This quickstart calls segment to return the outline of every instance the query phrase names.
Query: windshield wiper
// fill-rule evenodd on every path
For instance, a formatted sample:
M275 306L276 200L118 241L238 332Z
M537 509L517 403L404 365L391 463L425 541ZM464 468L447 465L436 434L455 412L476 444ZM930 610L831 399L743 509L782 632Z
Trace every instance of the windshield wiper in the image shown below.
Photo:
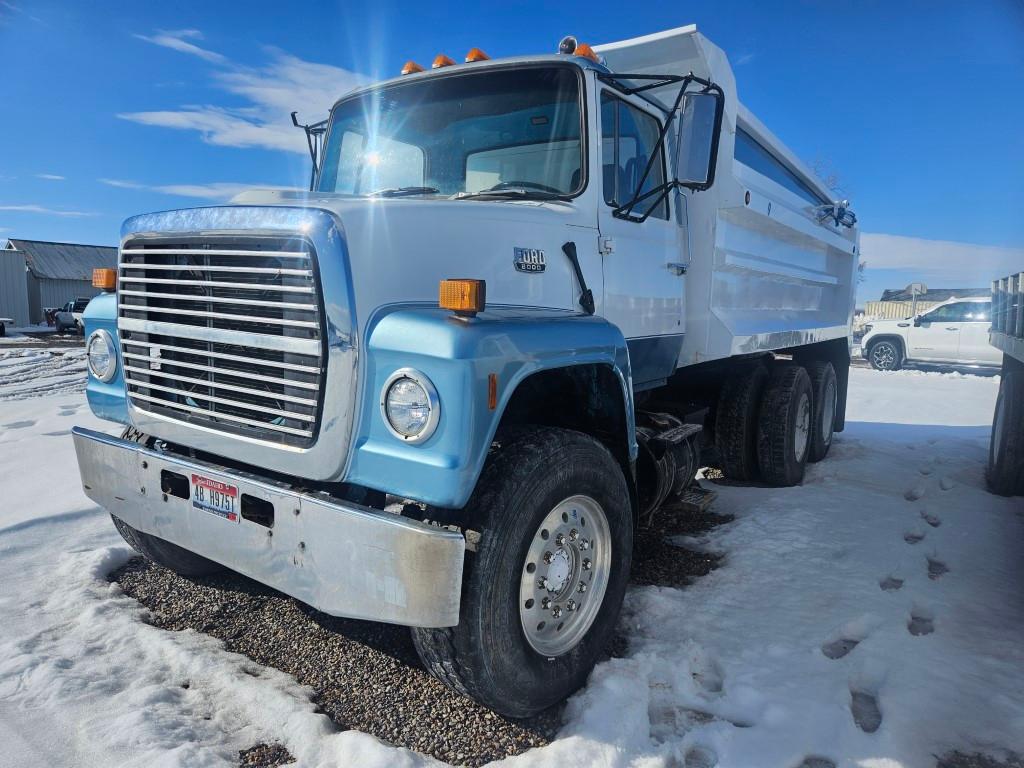
M427 186L406 186L408 187L390 188L376 190L367 194L366 197L398 197L425 194L435 194L440 192L438 188Z
M465 199L486 197L503 198L516 198L545 200L564 199L567 195L522 187L509 187L495 190L482 190L474 192L461 192L454 195L452 199Z

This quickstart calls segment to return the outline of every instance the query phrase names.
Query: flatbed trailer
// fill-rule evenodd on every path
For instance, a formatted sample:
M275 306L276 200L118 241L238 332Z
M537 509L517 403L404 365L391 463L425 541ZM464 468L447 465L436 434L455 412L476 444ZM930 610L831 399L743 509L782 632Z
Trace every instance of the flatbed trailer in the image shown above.
M990 490L1001 495L1024 495L1024 271L995 280L992 284L992 326L990 332L990 343L1003 353L1002 374L993 423L987 477Z

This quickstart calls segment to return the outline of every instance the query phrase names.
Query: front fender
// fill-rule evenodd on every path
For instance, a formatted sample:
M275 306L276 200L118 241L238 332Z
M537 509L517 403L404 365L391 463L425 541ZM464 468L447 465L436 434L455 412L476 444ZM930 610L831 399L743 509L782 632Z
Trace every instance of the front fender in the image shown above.
M93 330L106 329L115 341L117 370L113 379L107 383L101 382L88 372L86 390L87 400L93 413L100 418L124 424L130 424L127 408L126 390L123 375L123 369L119 346L116 342L118 338L117 321L117 302L115 293L103 293L93 298L88 304L83 314L84 336L87 341Z
M442 507L464 507L476 483L504 409L521 380L538 371L581 364L606 364L614 371L622 387L627 416L627 439L631 454L636 454L628 348L620 330L605 319L552 310L492 309L471 319L458 318L436 307L396 307L383 310L368 324L359 425L346 481ZM440 419L435 434L421 444L405 444L392 435L384 423L379 402L387 376L402 367L413 367L431 379L440 400ZM497 404L493 410L488 405L489 374L497 376Z

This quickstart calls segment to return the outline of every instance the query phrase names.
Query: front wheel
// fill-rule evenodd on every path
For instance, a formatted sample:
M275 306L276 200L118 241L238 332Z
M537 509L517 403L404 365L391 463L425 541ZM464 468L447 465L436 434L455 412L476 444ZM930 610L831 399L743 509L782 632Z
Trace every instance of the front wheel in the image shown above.
M874 369L882 371L893 371L898 370L902 367L903 357L901 348L896 342L889 340L882 340L872 344L869 350L868 358L871 365Z
M479 526L481 537L477 552L468 554L458 626L444 629L413 629L414 643L427 669L450 687L509 717L526 717L558 703L580 687L609 644L627 586L632 554L633 518L627 485L620 465L603 445L587 435L563 429L537 428L526 431L491 455L463 517L470 527Z

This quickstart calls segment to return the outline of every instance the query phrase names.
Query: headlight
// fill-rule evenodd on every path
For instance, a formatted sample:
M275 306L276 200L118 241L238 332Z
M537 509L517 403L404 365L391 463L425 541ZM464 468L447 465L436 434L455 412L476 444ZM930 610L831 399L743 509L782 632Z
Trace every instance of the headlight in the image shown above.
M112 337L106 330L99 329L93 332L90 336L87 343L87 360L89 369L93 376L105 383L111 382L116 372L116 351Z
M428 378L414 369L405 368L394 372L386 381L381 391L381 410L385 422L392 434L405 442L420 442L429 438L436 429L440 414L440 406L436 391Z

